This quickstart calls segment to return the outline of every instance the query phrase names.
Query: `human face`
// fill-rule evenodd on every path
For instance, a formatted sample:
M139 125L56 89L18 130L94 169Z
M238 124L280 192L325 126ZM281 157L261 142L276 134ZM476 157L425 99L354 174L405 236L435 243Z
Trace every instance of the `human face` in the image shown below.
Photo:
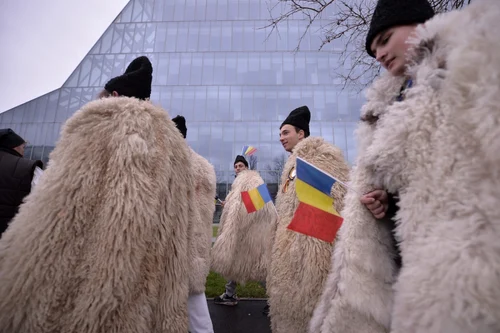
M238 162L234 164L234 170L237 176L241 171L247 170L247 168L243 162Z
M284 148L286 152L292 152L293 148L297 145L298 142L304 138L304 131L302 130L297 131L295 127L291 125L287 124L280 129L280 141Z
M14 148L14 150L18 152L21 156L24 156L25 149L26 145L26 143L23 143L23 144Z
M407 62L407 53L410 46L407 42L408 38L415 32L416 25L407 25L405 26L399 26L388 29L378 34L372 43L371 49L379 63L394 76L401 76L405 73Z

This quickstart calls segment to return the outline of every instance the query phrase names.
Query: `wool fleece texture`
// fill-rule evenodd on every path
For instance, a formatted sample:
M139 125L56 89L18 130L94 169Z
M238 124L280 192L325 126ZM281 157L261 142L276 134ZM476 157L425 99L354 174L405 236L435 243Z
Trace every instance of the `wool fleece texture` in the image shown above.
M126 97L111 97L88 103L67 121L42 178L29 196L0 242L0 333L54 333L59 332L92 333L142 333L187 332L188 264L188 234L189 205L193 202L192 190L194 186L191 169L186 169L191 155L187 146L166 112L148 102Z
M267 281L272 329L273 333L305 333L322 291L324 283L331 267L331 256L333 244L286 229L292 219L299 202L295 190L295 181L290 181L286 192L279 190L276 204L279 216L277 230L273 246L270 272ZM348 177L349 170L341 151L321 138L313 137L308 137L297 144L286 164L281 179L281 187L286 182L291 169L295 167L297 157L301 157L311 164L345 182ZM333 186L331 193L336 210L339 211L343 208L346 189L338 183Z
M216 176L214 168L206 159L190 149L192 166L195 179L195 200L192 205L194 215L190 232L190 249L192 257L191 262L192 266L190 274L190 293L199 294L205 292L206 279L209 273L210 267L210 253L212 242L212 231L213 217L215 209L214 199L216 194Z
M396 237L400 242L403 265L398 277L392 260L394 255L385 221L376 221L360 203L357 194L348 193L344 213L345 218L333 258L333 268L320 304L311 323L311 332L332 333L386 332L399 333L487 333L500 332L500 207L500 125L500 3L496 1L478 1L462 10L437 16L418 28L411 55L415 63L408 69L414 82L403 102L393 102L403 82L387 75L376 82L368 92L368 100L362 111L365 117L374 121L361 123L358 130L358 166L353 172L353 188L362 193L374 188L383 188L400 196L397 218Z
M267 203L264 208L249 214L246 209L241 198L241 192L253 189L264 183L258 172L247 170L239 173L232 184L232 188L226 199L216 240L212 250L212 270L221 274L228 279L243 283L247 281L265 281L267 275L270 255L276 224L276 213L272 203Z

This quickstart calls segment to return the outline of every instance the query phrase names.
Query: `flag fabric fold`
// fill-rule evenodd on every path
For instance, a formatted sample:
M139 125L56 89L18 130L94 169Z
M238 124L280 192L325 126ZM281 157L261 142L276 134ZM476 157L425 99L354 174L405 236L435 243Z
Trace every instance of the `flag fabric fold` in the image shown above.
M263 208L267 202L272 200L270 195L266 184L262 184L255 188L248 191L241 192L242 200L246 208L248 213L251 213L259 210Z
M336 182L335 178L302 159L297 157L296 166L296 171L295 188L299 203L288 229L328 242L333 242L338 231L344 220L334 208L334 201L330 194L331 189Z

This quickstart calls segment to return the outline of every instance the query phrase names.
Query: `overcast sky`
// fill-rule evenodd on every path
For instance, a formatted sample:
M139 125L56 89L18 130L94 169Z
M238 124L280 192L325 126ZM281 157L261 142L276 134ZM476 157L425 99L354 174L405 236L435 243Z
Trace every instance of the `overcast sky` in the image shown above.
M130 0L0 0L0 113L61 87L64 82L123 8Z

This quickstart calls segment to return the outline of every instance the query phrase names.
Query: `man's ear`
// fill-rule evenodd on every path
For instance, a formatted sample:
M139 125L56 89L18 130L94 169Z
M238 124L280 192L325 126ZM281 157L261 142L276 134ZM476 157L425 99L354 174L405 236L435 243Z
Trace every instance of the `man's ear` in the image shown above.
M112 94L113 97L119 97L120 96L117 91L113 91Z
M303 131L302 129L298 131L299 140L303 139L305 138L305 134L304 129Z

